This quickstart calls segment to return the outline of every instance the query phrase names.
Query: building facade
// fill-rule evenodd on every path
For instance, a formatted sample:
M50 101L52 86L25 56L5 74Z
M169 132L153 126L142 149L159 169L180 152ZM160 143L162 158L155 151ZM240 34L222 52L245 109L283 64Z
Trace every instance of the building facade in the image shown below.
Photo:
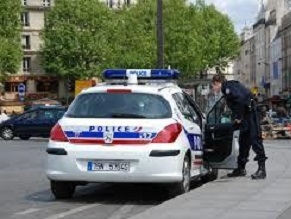
M129 6L136 3L138 1L136 0L100 0L105 3L106 3L106 4L109 8L113 8L116 9L120 8L124 6Z
M283 92L287 92L285 91L291 92L291 12L290 12L284 16L282 20L281 36L282 40L282 74L283 72L282 78L283 82L282 84L283 88Z
M291 71L290 66L291 61L290 50L291 42L290 35L291 17L290 13L291 7L291 0L266 0L261 2L260 8L256 19L251 28L245 28L242 34L242 40L240 56L237 61L237 69L235 70L238 78L248 85L247 80L249 77L252 90L266 98L282 94L282 91L290 89L291 83ZM252 30L252 37L245 38L246 32L250 29Z
M58 88L58 82L57 78L50 76L46 75L44 70L41 65L41 57L39 53L42 43L40 33L44 26L44 18L45 12L49 10L53 5L53 0L22 0L22 2L24 9L23 13L20 15L23 28L22 30L21 39L23 51L23 57L18 73L12 76L8 77L5 83L5 97L9 100L17 99L17 91L19 83L24 83L26 86L26 92L28 96L35 99L45 97L51 97L53 98L57 96Z

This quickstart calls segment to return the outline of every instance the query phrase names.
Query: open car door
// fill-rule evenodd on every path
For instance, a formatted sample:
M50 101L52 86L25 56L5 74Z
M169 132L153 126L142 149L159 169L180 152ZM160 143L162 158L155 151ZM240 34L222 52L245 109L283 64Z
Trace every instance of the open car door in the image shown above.
M203 158L212 168L217 169L233 169L237 168L237 158L239 151L239 130L235 130L233 126L232 115L231 110L227 107L226 101L223 96L219 101L217 101L207 114L206 123L204 131L204 153Z

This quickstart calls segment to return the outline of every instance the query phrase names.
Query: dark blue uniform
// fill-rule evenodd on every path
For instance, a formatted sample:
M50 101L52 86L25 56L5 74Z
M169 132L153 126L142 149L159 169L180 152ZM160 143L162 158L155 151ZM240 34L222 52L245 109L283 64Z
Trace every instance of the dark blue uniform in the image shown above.
M240 144L239 150L238 163L238 168L245 169L245 166L248 161L249 153L251 146L253 150L256 154L255 160L258 161L260 168L260 164L264 164L267 157L266 157L262 139L261 130L260 124L255 101L253 100L253 96L250 90L245 87L244 85L237 81L226 81L222 83L221 91L226 98L227 104L233 113L234 119L241 120L241 123L239 124L240 134L239 144Z

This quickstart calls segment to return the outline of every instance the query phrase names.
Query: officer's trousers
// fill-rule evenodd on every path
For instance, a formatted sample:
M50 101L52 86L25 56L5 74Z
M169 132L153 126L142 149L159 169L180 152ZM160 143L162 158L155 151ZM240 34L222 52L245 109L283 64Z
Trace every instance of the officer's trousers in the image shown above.
M248 161L248 159L251 146L256 155L255 160L259 162L264 162L267 158L265 154L265 150L263 144L263 142L260 125L257 112L254 108L252 111L248 112L243 121L242 122L240 129L239 147L238 166L240 168L245 168L245 166Z

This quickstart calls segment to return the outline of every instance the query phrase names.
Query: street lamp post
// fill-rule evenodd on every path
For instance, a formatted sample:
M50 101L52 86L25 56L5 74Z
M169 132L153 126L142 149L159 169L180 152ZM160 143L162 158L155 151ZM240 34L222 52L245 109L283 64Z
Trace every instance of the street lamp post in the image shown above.
M156 27L157 41L157 68L163 69L164 67L164 41L163 24L163 0L157 0L157 23Z

